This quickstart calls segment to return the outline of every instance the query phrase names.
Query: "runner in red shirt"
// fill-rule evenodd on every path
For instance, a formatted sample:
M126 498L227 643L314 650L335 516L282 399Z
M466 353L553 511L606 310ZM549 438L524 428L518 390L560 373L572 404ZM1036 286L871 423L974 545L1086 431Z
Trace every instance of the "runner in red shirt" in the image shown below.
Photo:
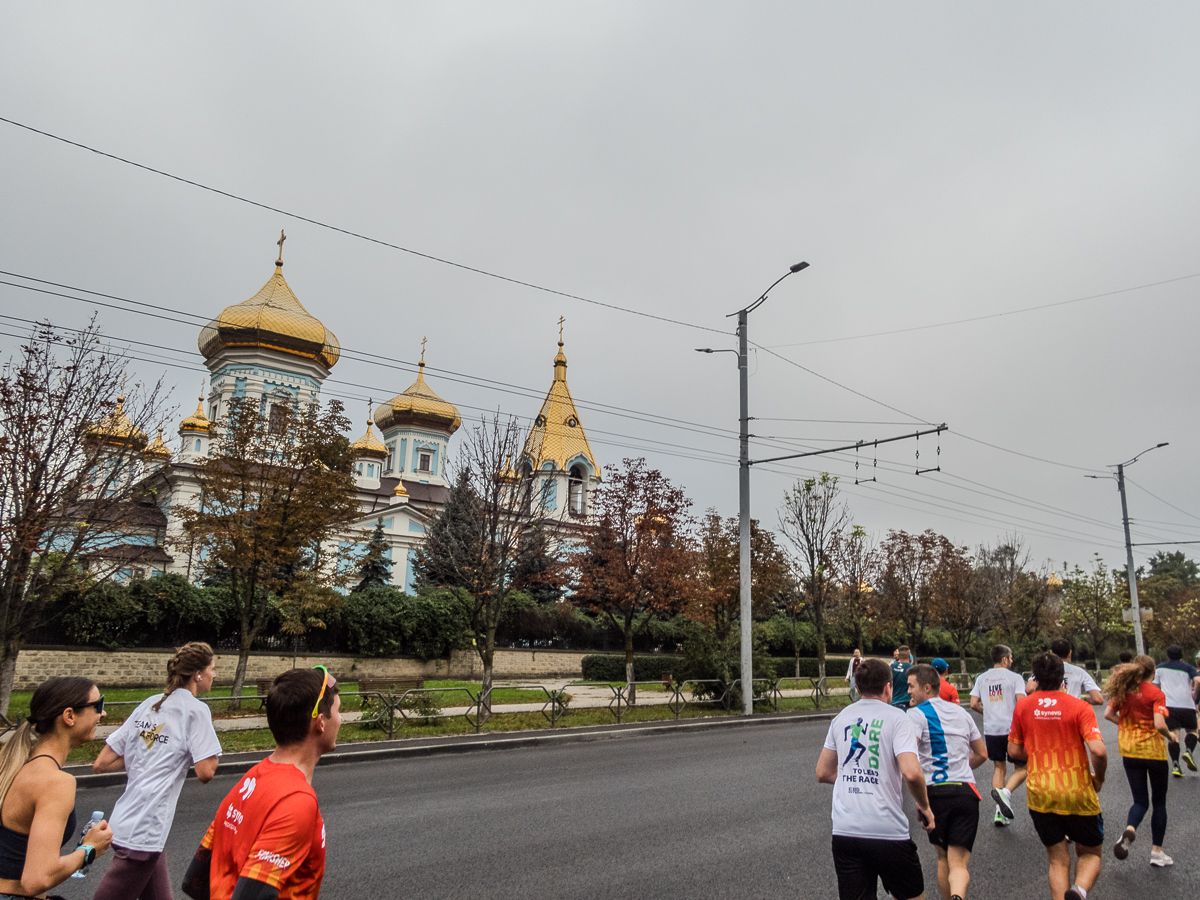
M1039 690L1016 703L1007 751L1010 758L1028 760L1027 803L1037 833L1048 853L1049 881L1052 900L1085 900L1100 873L1104 823L1097 797L1107 769L1107 754L1091 705L1061 690L1064 672L1062 660L1050 652L1035 656L1031 667ZM1074 842L1077 856L1075 880L1072 884L1068 839Z
M1114 855L1121 860L1128 858L1129 846L1135 841L1136 831L1154 800L1151 827L1153 843L1150 864L1157 867L1171 866L1173 861L1163 848L1167 819L1166 799L1169 777L1167 741L1178 745L1178 739L1168 725L1169 710L1164 692L1153 683L1156 667L1152 657L1141 655L1130 663L1115 668L1105 687L1110 699L1104 714L1106 719L1117 724L1119 751L1134 800L1127 817L1127 826L1114 848Z
M321 665L314 670L294 669L277 676L266 700L268 724L277 743L274 753L250 770L224 799L186 874L182 890L195 900L317 900L325 871L325 829L311 781L318 758L334 748L341 721L340 700L335 680Z
M949 665L945 659L939 657L933 659L930 664L937 672L940 678L939 693L939 698L948 702L961 705L958 688L950 683L948 676Z

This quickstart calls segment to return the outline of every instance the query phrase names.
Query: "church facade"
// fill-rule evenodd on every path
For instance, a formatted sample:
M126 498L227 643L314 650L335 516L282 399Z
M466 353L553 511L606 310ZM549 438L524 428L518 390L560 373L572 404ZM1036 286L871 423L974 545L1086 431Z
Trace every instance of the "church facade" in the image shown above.
M140 500L119 543L104 554L122 559L118 580L176 573L196 582L205 576L202 561L188 546L182 523L172 511L182 506L194 507L202 501L197 466L214 451L215 437L234 399L258 401L261 414L269 419L287 405L319 403L322 385L340 358L341 347L334 333L305 309L282 275L282 259L277 259L273 276L250 299L225 308L200 333L197 343L209 371L208 390L200 396L196 411L179 422L177 450L170 447L160 433L153 442L124 421L120 405L92 428L97 438L115 446L134 447L141 466L135 474ZM447 465L462 418L455 406L438 395L426 380L423 349L415 382L375 408L363 434L352 442L355 491L362 517L343 534L340 544L364 544L378 523L388 543L393 585L412 591L416 550L448 496ZM566 382L567 363L560 337L551 386L514 464L519 472L535 480L528 514L552 523L564 533L587 520L601 476Z

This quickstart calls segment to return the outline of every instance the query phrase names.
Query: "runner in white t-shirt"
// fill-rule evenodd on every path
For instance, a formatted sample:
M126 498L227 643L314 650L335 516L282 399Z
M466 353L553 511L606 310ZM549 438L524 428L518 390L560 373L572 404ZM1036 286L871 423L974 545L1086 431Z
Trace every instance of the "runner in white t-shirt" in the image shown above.
M919 761L917 731L903 710L891 706L891 668L881 660L867 658L857 669L856 680L863 699L844 709L832 722L816 768L818 782L834 785L832 805L833 853L841 900L874 896L878 880L892 896L903 900L924 897L924 881L915 843L911 840L908 821L903 809L901 784L905 782L916 803L923 829L931 832L936 826Z
M93 900L171 900L172 894L164 849L187 770L193 765L201 782L209 782L215 774L222 749L211 722L211 711L197 697L210 690L215 676L213 652L209 644L193 642L180 649L169 662L166 693L146 699L108 739L93 767L96 773L128 770L127 785L109 820L113 830L114 859L97 888Z
M1007 753L1008 737L1017 700L1026 696L1026 686L1019 674L1011 670L1013 660L1011 648L1005 645L997 645L992 648L993 667L977 677L970 693L971 708L983 715L983 731L988 757L994 764L991 795L996 802L995 825L1006 826L1012 823L1015 815L1012 806L1012 792L1025 781L1027 771L1024 761L1013 760L1014 770L1010 777L1007 773L1007 763L1010 759Z
M1051 642L1051 651L1063 661L1064 677L1062 690L1071 696L1083 699L1095 706L1103 705L1104 699L1098 684L1087 670L1071 662L1073 652L1070 642L1061 638ZM1036 678L1031 677L1026 684L1026 693L1031 694L1038 689Z
M1182 755L1183 760L1191 771L1196 771L1197 767L1193 754L1196 748L1198 739L1197 724L1197 708L1193 698L1195 688L1200 685L1200 671L1182 659L1183 651L1179 645L1173 644L1166 649L1168 659L1156 667L1153 681L1164 693L1168 710L1166 721L1168 728L1173 732L1179 732L1179 738L1184 741L1186 748ZM1182 777L1183 773L1180 767L1180 742L1176 741L1168 744L1173 772L1176 777Z
M986 745L972 716L959 705L940 698L941 677L932 665L918 664L908 671L909 691L913 706L907 714L918 730L919 756L936 825L929 837L937 852L939 889L946 900L965 897L970 878L968 866L977 833L980 797L972 771L987 759Z

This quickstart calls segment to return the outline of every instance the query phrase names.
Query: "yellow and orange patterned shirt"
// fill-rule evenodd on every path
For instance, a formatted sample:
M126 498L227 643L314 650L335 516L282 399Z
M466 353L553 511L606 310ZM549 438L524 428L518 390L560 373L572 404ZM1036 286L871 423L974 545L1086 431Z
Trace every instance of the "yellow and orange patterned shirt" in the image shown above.
M1033 811L1066 815L1096 815L1100 813L1098 798L1091 779L1086 741L1102 740L1094 711L1087 702L1060 691L1038 691L1017 702L1008 741L1023 746L1028 756L1027 805Z
M275 763L266 758L250 770L226 796L200 846L212 851L210 870L210 897L214 900L229 900L240 876L277 888L279 900L315 900L318 896L325 869L325 830L315 793L302 772L295 765Z
M1118 731L1119 753L1121 757L1161 760L1168 760L1167 746L1164 739L1157 731L1154 724L1154 714L1158 713L1166 717L1168 713L1164 691L1149 682L1142 682L1136 691L1129 693L1117 711L1119 716Z

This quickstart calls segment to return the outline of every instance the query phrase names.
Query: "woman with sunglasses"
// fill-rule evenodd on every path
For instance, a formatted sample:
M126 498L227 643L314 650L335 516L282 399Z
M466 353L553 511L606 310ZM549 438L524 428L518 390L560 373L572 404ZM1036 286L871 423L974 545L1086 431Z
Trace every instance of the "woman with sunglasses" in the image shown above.
M62 770L69 753L94 738L97 725L104 716L104 699L93 681L79 677L55 677L37 687L30 702L30 715L0 752L0 899L14 897L45 897L47 891L108 850L113 834L104 820L88 831L81 844L74 845L78 831L75 803L75 779ZM61 855L59 849L70 841L73 845L67 854Z
M197 699L211 689L215 676L214 652L207 643L192 642L179 649L167 665L168 679L165 691L144 701L109 738L92 768L98 773L128 770L127 786L112 813L114 859L97 888L92 900L172 900L172 891L164 849L187 770L193 766L200 781L207 784L215 775L221 750L208 706Z

